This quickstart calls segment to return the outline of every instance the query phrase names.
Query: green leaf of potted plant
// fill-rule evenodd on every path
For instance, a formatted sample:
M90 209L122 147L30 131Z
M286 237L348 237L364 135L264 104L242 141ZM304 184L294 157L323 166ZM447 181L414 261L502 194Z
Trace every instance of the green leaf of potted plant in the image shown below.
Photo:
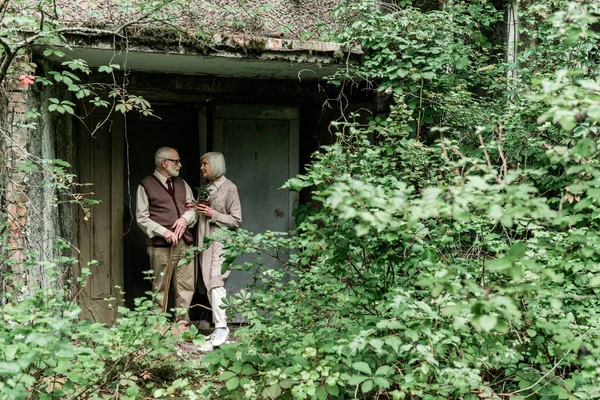
M209 199L208 201L211 192L208 188L204 187L199 187L197 188L198 192L198 203L204 205L209 206Z

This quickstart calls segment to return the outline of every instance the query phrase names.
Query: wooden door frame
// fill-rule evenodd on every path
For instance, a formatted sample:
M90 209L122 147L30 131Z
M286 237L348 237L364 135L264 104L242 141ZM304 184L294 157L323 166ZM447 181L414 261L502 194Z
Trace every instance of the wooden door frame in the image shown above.
M116 290L115 286L123 287L123 198L124 194L122 174L113 172L124 172L124 130L122 114L113 114L92 137L85 127L79 125L78 133L78 145L77 166L80 182L84 184L90 183L89 192L95 192L93 199L98 199L106 188L109 192L109 198L104 200L109 202L110 217L108 222L110 231L107 236L109 243L106 260L98 260L102 245L96 231L96 222L106 219L106 215L99 215L98 206L91 206L91 217L86 220L80 208L74 220L74 237L78 253L79 265L76 274L80 276L82 268L89 268L93 274L85 279L85 285L80 294L78 300L82 309L81 317L110 324L116 319L118 306L122 298L120 290ZM108 268L110 284L107 292L93 296L94 285L101 279L100 275L104 267ZM98 163L106 168L108 162L110 184L108 188L101 187L95 178L100 169ZM106 114L92 113L84 122L94 128L97 122L103 121L107 118ZM89 265L95 259L99 264ZM109 303L104 300L108 298L113 299Z

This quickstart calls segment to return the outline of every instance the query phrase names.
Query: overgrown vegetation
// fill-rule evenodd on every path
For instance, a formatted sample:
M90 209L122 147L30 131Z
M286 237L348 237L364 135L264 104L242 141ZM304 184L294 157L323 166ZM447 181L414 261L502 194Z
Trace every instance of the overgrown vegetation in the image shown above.
M107 35L123 39L127 27L148 22L159 24L168 20L165 7L178 5L174 0L138 3L121 1L122 13L111 27L83 27L69 24L55 1L0 1L0 161L0 216L3 220L0 229L0 306L0 399L43 399L160 398L178 395L187 398L205 398L212 385L202 382L203 371L197 368L197 362L188 362L176 352L181 341L203 343L194 327L182 334L168 320L168 315L157 312L150 298L136 299L133 311L120 306L113 312L119 315L112 326L80 319L82 310L77 303L86 287L95 262L75 268L78 260L72 256L74 246L61 239L51 253L58 258L33 251L39 243L27 243L28 209L31 205L30 193L39 189L45 202L53 209L66 203L83 210L85 220L89 218L89 207L99 202L90 198L90 188L79 183L66 160L41 158L22 138L42 129L56 114L78 118L91 135L96 134L103 124L110 122L108 117L95 126L86 126L86 117L96 109L124 114L131 111L152 115L150 104L143 98L130 93L120 76L121 66L112 62L93 70L85 60L69 58L64 51L64 35L75 34L86 36ZM29 89L42 107L27 108L17 103ZM102 82L91 81L88 77L93 71L110 77ZM10 100L16 103L15 110L5 107ZM116 303L116 299L107 299L107 307ZM40 288L35 285L37 281L45 283Z
M600 397L599 265L598 202L600 198L600 173L597 126L600 115L597 60L599 4L559 0L522 3L518 62L504 63L505 44L497 39L507 4L482 0L463 2L446 1L436 10L422 11L403 1L401 7L385 7L385 14L368 1L343 6L336 14L339 19L350 17L336 39L349 45L360 44L366 52L363 62L339 73L330 80L346 85L358 80L370 80L390 103L390 111L362 125L350 114L346 122L333 124L337 141L316 153L306 173L285 183L286 189L311 191L313 203L301 206L296 213L298 228L293 234L229 232L228 260L249 252L281 259L282 268L271 270L257 264L234 267L256 271L257 285L229 300L229 308L250 321L248 327L238 330L239 340L203 357L205 370L173 359L175 338L154 327L166 325L166 317L152 313L150 301L140 300L135 310L120 309L122 316L113 327L76 320L80 311L67 291L40 291L33 296L9 302L1 309L0 396L11 398L132 398L182 395L191 398L318 398L464 399L495 398L587 399ZM49 274L74 259L66 258L44 265ZM54 112L70 112L65 101L52 102ZM63 73L43 78L58 82L57 76L77 80Z
M136 299L135 310L119 307L119 317L113 326L78 318L81 310L69 289L74 282L68 282L63 289L41 288L33 295L18 299L11 293L7 294L0 312L1 323L0 328L0 399L28 399L83 398L98 399L107 398L134 399L144 397L160 398L169 397L176 393L190 399L204 398L211 385L203 383L203 374L195 362L187 363L177 356L175 344L182 340L195 341L198 332L195 327L181 334L167 319L168 315L156 311L152 299ZM50 280L59 279L64 268L78 262L74 257L63 257L53 262L36 261L41 263ZM81 285L91 271L86 268L79 280ZM70 247L62 242L57 245L64 250Z
M365 16L349 24L341 38L351 43L358 40L367 52L364 63L335 79L371 79L394 100L389 115L374 118L367 127L351 121L337 126L337 142L316 154L306 173L287 182L286 188L310 190L317 208L303 207L297 214L299 226L295 236L237 234L229 248L231 258L250 250L268 257L294 249L282 270L257 269L258 285L229 304L251 322L246 329L238 331L241 340L205 357L210 371L225 384L219 396L229 398L369 398L418 399L451 398L595 398L600 397L598 291L600 284L597 224L600 169L598 163L598 75L596 60L598 36L592 26L600 16L598 5L563 1L535 2L522 11L522 36L518 64L504 64L490 34L505 11L483 1L445 2L441 10L423 13L410 7L383 15L366 2L352 7L352 14Z

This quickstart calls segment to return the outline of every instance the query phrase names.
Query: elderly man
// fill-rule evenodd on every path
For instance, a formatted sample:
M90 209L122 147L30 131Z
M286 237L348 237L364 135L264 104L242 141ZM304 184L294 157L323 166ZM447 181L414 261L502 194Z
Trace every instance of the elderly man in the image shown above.
M182 329L186 328L189 324L188 310L194 293L195 278L193 261L177 267L178 262L193 243L192 233L190 229L196 222L197 218L195 210L186 211L185 204L193 202L193 194L188 184L178 176L182 165L177 150L169 147L160 147L155 154L155 169L154 173L142 179L137 190L137 198L136 217L138 225L148 237L146 243L151 266L153 270L153 292L161 302L166 286L168 266L171 262L176 307L183 310L175 318Z

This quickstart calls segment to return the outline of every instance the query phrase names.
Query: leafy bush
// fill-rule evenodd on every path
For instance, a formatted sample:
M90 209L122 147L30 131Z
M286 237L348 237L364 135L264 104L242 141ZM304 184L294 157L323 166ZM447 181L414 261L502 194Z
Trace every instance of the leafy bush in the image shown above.
M118 307L119 316L113 326L108 326L88 320L79 320L80 308L73 300L71 294L65 289L39 289L35 294L18 299L8 292L4 305L0 309L0 378L0 399L105 398L135 399L151 395L156 398L182 393L188 398L205 398L194 387L193 378L201 379L193 370L198 368L197 363L186 364L177 359L175 344L181 339L194 340L198 331L193 327L179 338L173 335L167 315L157 313L151 299L140 298L135 300L135 310L124 307ZM57 279L57 268L77 262L73 258L63 257L57 262L40 264L50 279Z
M365 20L352 25L346 35L361 40L368 57L352 74L378 77L396 98L388 116L375 118L367 127L352 123L337 125L337 142L317 152L306 173L287 182L285 188L310 191L319 209L304 208L297 213L299 225L295 235L236 233L227 246L229 260L247 252L282 258L283 269L267 269L259 263L235 268L256 268L257 287L230 300L229 307L249 320L248 327L238 331L241 340L205 357L210 372L224 383L219 396L229 398L390 398L394 399L491 398L592 399L600 396L599 367L600 353L598 213L600 178L597 101L600 87L596 66L586 61L597 54L598 37L590 28L600 14L599 5L559 1L534 4L525 21L545 9L549 19L538 22L537 30L546 33L522 51L522 82L515 88L505 74L510 65L486 64L485 40L471 41L476 34L486 35L473 8L493 13L483 0L449 5L425 16L410 8L390 17L364 7ZM543 69L532 69L537 46L554 55L566 54L553 66L547 58ZM412 48L410 42L420 35L444 47L439 54L429 46ZM467 19L473 33L445 36ZM432 66L428 62L444 54L454 60L469 59L464 65L445 61ZM402 57L412 73L397 77L398 57ZM425 23L404 30L410 15ZM480 88L492 88L488 96L474 96ZM279 256L293 248L288 260Z

